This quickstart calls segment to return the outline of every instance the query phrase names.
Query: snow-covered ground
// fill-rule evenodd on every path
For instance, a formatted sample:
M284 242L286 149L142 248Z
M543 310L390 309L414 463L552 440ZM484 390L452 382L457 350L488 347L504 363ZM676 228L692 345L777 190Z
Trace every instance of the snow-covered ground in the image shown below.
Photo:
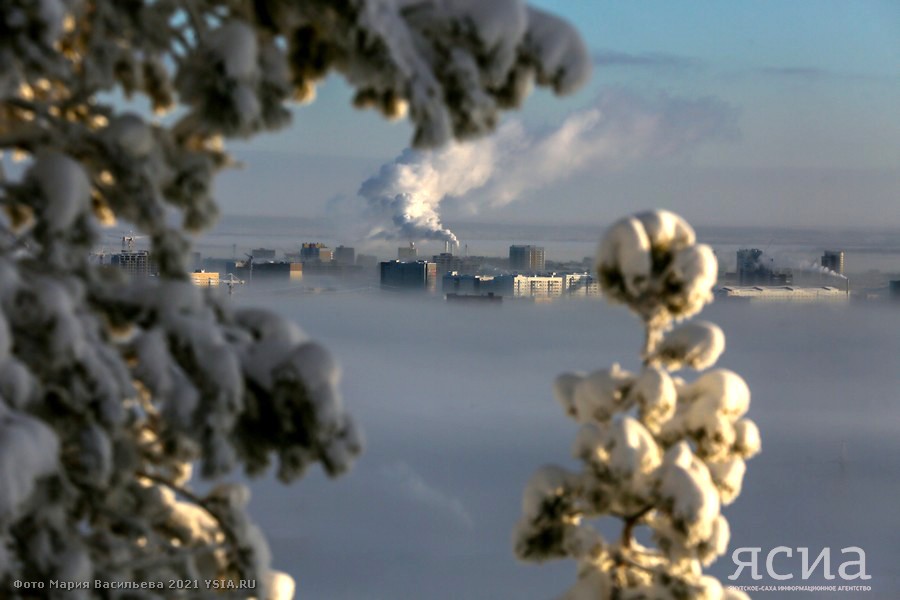
M554 375L567 370L591 370L617 362L634 369L641 332L637 322L624 311L590 299L543 305L509 302L500 307L447 306L442 302L376 294L264 295L257 288L238 293L235 302L270 307L296 319L306 331L327 345L343 362L345 401L366 432L367 448L353 472L330 482L317 469L291 488L269 479L254 481L251 511L269 537L277 567L295 575L299 599L423 599L551 598L574 582L574 565L566 562L536 566L517 563L511 550L511 531L520 513L521 491L532 472L544 463L567 463L576 425L562 414L550 391ZM718 366L732 369L747 379L753 395L750 414L763 432L763 453L749 462L742 496L724 511L732 526L732 547L761 547L761 581L752 581L746 568L736 585L820 584L821 565L812 579L802 582L798 547L808 547L812 558L830 546L834 574L842 562L841 548L857 546L865 550L870 581L826 582L872 585L871 593L837 593L828 597L900 598L900 437L900 313L897 306L758 306L718 303L701 314L724 328L728 347ZM795 549L792 559L781 555L773 565L778 573L795 573L793 581L774 581L765 574L765 555L778 545ZM722 579L736 570L729 556L722 557L710 571ZM816 594L761 592L750 595L765 598L820 597Z

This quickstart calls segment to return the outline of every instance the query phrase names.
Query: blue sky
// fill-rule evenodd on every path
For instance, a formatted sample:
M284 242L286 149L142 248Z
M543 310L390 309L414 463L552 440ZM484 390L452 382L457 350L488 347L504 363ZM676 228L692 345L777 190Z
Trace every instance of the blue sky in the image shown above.
M658 86L685 94L713 94L741 108L743 141L715 160L739 166L895 167L900 161L900 112L896 108L900 99L900 2L778 1L755 2L534 2L575 22L591 48L603 56L609 54L645 60L645 64L598 65L591 88L610 81L627 85Z
M579 222L587 218L604 222L630 211L655 206L675 209L699 224L783 225L802 227L900 227L900 2L807 0L743 2L619 2L543 0L531 3L566 18L578 28L596 58L593 78L579 93L561 100L542 90L532 95L521 112L509 115L533 127L554 127L570 112L589 106L603 90L612 87L640 95L694 99L708 96L725 102L736 111L739 135L698 145L672 161L642 160L614 173L581 172L531 193L504 207L483 209L476 215L460 212L450 202L444 215L447 220L475 218L501 222ZM288 130L231 146L248 168L224 175L217 191L225 212L322 216L331 198L354 196L361 182L402 151L411 136L407 123L388 123L372 112L359 112L350 107L351 91L334 75L320 88L316 102L295 110L295 124Z

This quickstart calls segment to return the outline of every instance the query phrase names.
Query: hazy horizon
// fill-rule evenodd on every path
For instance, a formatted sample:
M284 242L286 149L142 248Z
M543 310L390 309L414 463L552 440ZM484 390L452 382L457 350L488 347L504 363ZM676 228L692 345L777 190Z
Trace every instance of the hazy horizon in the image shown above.
M699 241L709 244L719 252L724 267L734 266L734 250L740 247L758 247L773 255L784 254L786 258L816 261L825 249L841 249L846 253L845 267L850 274L876 270L888 273L900 273L900 228L825 229L736 226L697 226L696 230ZM333 247L341 244L355 247L357 252L374 253L382 259L396 258L397 247L406 245L409 240L358 240L347 234L334 219L325 218L253 215L224 215L212 229L195 238L195 249L206 258L242 257L252 249L260 247L274 249L280 258L284 252L297 252L302 242L323 242ZM593 255L601 235L609 223L583 224L544 223L540 224L500 223L477 220L448 221L459 235L461 243L453 252L481 256L504 257L510 244L537 244L545 247L549 261L579 261ZM104 240L100 247L110 251L120 247L121 236L130 233L125 224L104 230ZM426 241L417 243L421 257L429 258L445 249L442 241ZM139 248L147 246L149 240L139 237L136 241Z

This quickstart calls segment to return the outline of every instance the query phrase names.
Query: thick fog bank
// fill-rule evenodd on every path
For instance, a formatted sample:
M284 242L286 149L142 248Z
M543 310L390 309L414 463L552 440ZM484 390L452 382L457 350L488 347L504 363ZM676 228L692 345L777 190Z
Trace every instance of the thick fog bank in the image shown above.
M624 368L637 369L641 329L626 312L589 299L546 304L507 302L499 307L449 306L437 299L418 299L374 293L265 297L253 294L252 304L271 307L296 319L310 335L326 343L343 364L345 401L366 432L367 450L352 473L330 482L317 471L290 488L268 480L255 483L252 511L269 536L277 566L296 575L301 598L343 599L456 598L551 598L575 580L574 565L566 562L535 566L516 563L509 545L512 527L519 514L522 488L535 468L550 461L570 465L569 451L576 429L551 397L551 381L561 371L603 368L618 360ZM811 580L803 581L797 547L809 547L812 560L825 546L832 549L832 572L842 563L841 547L858 546L866 551L868 581L826 582L872 585L865 598L896 598L900 592L900 450L900 374L900 311L891 306L758 306L718 303L701 316L723 326L728 348L720 363L746 377L753 394L750 416L761 426L764 452L749 463L742 496L724 512L732 524L732 547L761 547L761 582L752 581L746 568L736 584L821 584L821 565ZM775 563L777 573L796 573L792 581L773 581L765 573L765 555L779 545L795 549L793 558L780 557ZM736 569L729 556L722 557L711 570L723 580ZM766 598L791 597L797 594L765 593Z

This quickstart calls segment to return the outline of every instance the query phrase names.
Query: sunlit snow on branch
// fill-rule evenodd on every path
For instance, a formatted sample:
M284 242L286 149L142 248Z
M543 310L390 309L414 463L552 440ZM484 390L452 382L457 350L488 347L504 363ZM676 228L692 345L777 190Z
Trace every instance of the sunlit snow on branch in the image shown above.
M555 466L541 467L523 492L523 514L514 532L514 549L519 558L532 561L569 557L578 563L577 583L562 597L568 600L610 600L614 598L738 600L747 596L702 573L702 569L726 551L730 533L721 509L740 495L746 461L760 451L759 430L745 416L750 404L750 390L740 376L723 368L705 371L690 383L669 372L688 368L703 371L714 364L724 349L724 335L716 325L700 321L683 324L670 332L671 323L698 313L709 300L717 266L708 247L696 244L694 231L683 219L667 211L652 211L624 219L611 227L599 245L597 267L605 293L612 303L624 303L643 320L647 332L640 371L633 373L617 365L586 374L568 373L558 376L553 390L565 413L581 424L571 454L584 465L578 472ZM587 520L610 515L623 522L619 539L605 540ZM652 546L644 547L634 539L634 528L645 525L652 533Z
M289 599L295 587L289 575L270 571L267 543L247 515L248 490L220 479L242 468L253 476L274 463L279 479L292 482L316 464L333 477L347 470L363 447L360 432L342 404L339 364L329 352L286 319L264 311L241 309L191 283L185 268L191 247L187 232L211 226L217 215L212 186L215 174L231 163L222 141L283 127L290 121L289 101L311 99L316 82L335 70L356 90L355 104L411 119L416 147L430 147L491 132L503 110L518 106L535 83L564 94L577 88L589 74L590 58L582 41L568 24L515 0L497 2L369 0L355 2L219 1L8 0L0 3L0 151L24 159L22 176L9 177L0 161L0 597L17 597L12 581L80 581L253 580L257 598ZM159 277L131 281L87 260L101 226L122 220L148 239ZM220 478L206 495L195 493L189 485L195 466L200 476ZM155 116L123 111L121 98L146 100ZM89 590L73 590L66 598L91 598ZM214 590L198 590L191 597L216 594Z

